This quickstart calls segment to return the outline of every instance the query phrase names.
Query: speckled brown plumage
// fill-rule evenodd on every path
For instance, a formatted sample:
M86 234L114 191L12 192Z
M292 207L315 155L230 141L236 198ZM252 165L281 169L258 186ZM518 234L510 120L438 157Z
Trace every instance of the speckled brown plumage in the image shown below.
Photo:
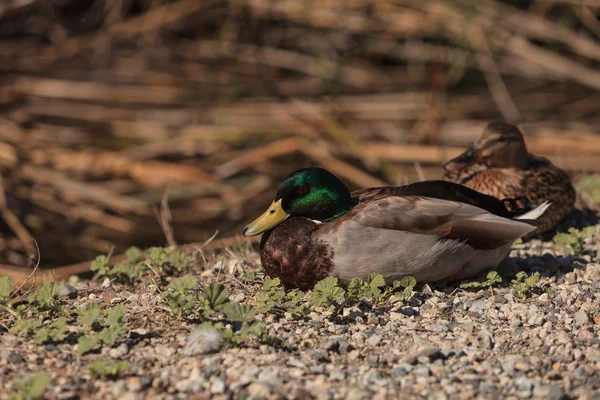
M315 283L329 275L333 266L331 259L334 251L321 243L315 242L312 235L320 225L304 217L293 217L263 234L260 245L260 254L262 264L269 276L277 276L285 287L307 290L313 287Z
M465 153L445 164L444 180L464 185L475 190L501 199L508 198L527 197L532 204L537 205L549 200L552 204L538 221L538 229L524 238L530 237L550 230L562 219L572 211L576 198L576 194L568 174L544 158L528 154L523 136L516 126L502 122L493 122L487 126L483 133Z

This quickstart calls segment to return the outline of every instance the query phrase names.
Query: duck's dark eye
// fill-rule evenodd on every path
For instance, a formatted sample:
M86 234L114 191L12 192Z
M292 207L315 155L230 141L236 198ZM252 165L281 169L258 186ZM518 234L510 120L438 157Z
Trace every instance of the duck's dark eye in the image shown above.
M275 212L275 210L273 209L271 210L270 210L269 214L274 214Z
M296 192L299 195L303 195L307 193L308 193L309 189L310 188L306 185L301 185L297 187Z

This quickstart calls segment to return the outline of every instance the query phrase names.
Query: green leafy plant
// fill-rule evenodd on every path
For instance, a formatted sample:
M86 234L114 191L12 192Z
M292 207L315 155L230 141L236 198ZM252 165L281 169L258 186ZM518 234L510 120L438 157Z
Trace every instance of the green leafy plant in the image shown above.
M101 312L101 310L99 306L95 304L88 304L85 309L81 310L79 314L78 321L82 325L90 328L94 328L94 325L97 325L97 320Z
M584 248L586 239L593 237L596 230L596 226L591 226L581 229L583 230L578 230L572 227L568 229L568 233L559 233L554 236L553 241L557 244L565 247L565 254L581 255L585 253Z
M0 305L4 305L8 304L12 290L12 281L6 276L0 276Z
M382 290L386 285L384 277L380 274L370 274L365 282L364 289L362 293L363 297L368 297L379 298L383 294Z
M101 256L97 256L91 264L91 268L90 268L92 272L95 272L102 276L106 276L109 274L110 270L109 261L108 257L104 255L99 255Z
M264 282L261 290L257 298L258 310L265 312L270 312L277 308L284 300L286 293L281 284L279 278L273 278L267 277Z
M417 282L415 278L411 276L403 277L400 281L394 281L392 287L384 292L383 297L385 299L389 298L393 294L398 297L402 299L406 299L411 296L415 286L416 286ZM398 294L397 292L401 287L402 289Z
M19 318L11 328L9 331L12 334L22 334L26 336L31 335L38 329L42 327L44 319L42 316L37 318L27 319L23 319Z
M98 360L88 365L88 369L103 380L112 379L116 379L118 376L129 368L129 363L125 361L116 362L116 361L103 362L103 361Z
M200 302L201 308L205 317L209 316L211 314L215 311L220 311L225 304L229 303L228 294L226 287L222 284L218 283L212 283L205 287L203 296L200 298Z
M59 342L64 340L69 330L67 326L65 317L59 317L58 319L51 323L36 330L34 337L38 344L42 344L48 342Z
M122 283L126 283L141 277L146 268L140 259L142 254L140 250L134 246L126 250L126 259L110 267L108 257L103 255L97 257L91 264L91 270L101 276L105 276L118 282Z
M193 308L194 306L194 297L188 293L197 286L197 279L194 277L189 275L178 278L172 280L169 284L166 291L162 292L160 296L165 299L167 308L169 308L180 317L184 312Z
M51 383L51 379L48 374L44 372L40 372L32 376L25 381L15 381L15 387L20 391L15 395L11 396L11 399L18 400L28 400L39 399L43 397L45 392L47 388Z
M124 305L120 304L111 310L106 310L106 319L105 323L106 327L101 331L97 335L99 340L104 344L109 346L113 346L120 337L126 333L126 328L122 321L125 314L126 310Z
M257 322L251 323L247 322L243 322L239 330L235 330L230 327L222 329L223 339L232 346L238 346L242 344L250 337L255 337L262 342L268 342L270 341L268 336L266 326L261 322Z
M84 354L92 350L92 348L98 344L99 340L94 334L94 330L102 329L98 320L99 315L100 317L101 310L99 306L95 304L89 304L87 307L79 312L78 323L83 326L81 332L83 336L79 336L77 350L79 354Z
M252 306L243 304L229 302L223 305L222 311L226 318L231 321L241 321L243 322L251 320L256 314L256 310Z
M153 247L143 252L138 247L130 247L126 252L126 259L110 267L108 257L103 255L96 258L92 263L91 270L97 273L101 276L105 276L122 283L127 283L140 278L149 271L151 271L161 277L174 275L178 275L190 268L193 264L193 258L189 256L184 252L172 247L163 248L159 247Z
M497 271L491 271L486 275L486 279L483 281L472 281L461 283L459 287L462 289L480 289L489 287L493 286L502 282L502 278Z
M174 247L168 247L164 248L158 247L152 247L144 253L146 261L160 276L178 275L189 269L193 264L193 258L187 255L185 252L181 251Z
M260 275L265 275L265 271L262 265L257 268L253 269L248 272L245 273L245 280L249 282L254 282L259 276Z
M256 311L253 306L228 302L222 306L223 313L228 320L239 325L239 329L234 329L233 326L220 326L222 331L223 339L231 345L238 346L245 342L250 337L255 337L262 342L267 342L269 339L267 332L266 326L261 322L253 320Z
M57 310L58 303L57 296L59 291L59 287L53 282L43 282L28 298L29 303L35 307L40 312L53 310Z
M575 185L577 192L583 192L590 196L593 201L600 204L600 175L596 174L582 177Z
M82 355L90 351L99 344L102 344L113 347L121 336L127 332L126 328L122 321L126 311L125 307L121 304L110 310L105 311L106 317L102 327L97 319L100 314L100 309L95 305L87 307L80 315L78 321L84 325L84 329L82 331L83 335L79 337L78 342L77 352ZM93 329L98 329L101 327L103 328L98 332L94 332Z
M394 296L403 299L410 297L413 289L417 282L414 277L406 277L399 281L394 281L391 286L386 286L385 280L381 274L370 274L366 282L359 278L353 278L348 286L344 299L339 305L333 316L334 318L345 308L356 304L362 299L366 298L373 299L379 303L384 303Z
M266 277L263 287L256 300L259 311L264 312L273 313L277 315L281 315L287 311L294 316L301 317L307 313L308 305L304 301L305 293L299 290L295 289L289 291L285 291L281 283L279 278L272 278Z
M317 307L329 306L335 302L338 302L342 300L345 294L345 290L338 286L338 279L334 277L328 277L316 283L313 289L309 301L312 306Z
M529 276L524 272L519 272L511 282L513 287L516 292L518 297L524 298L529 294L530 290L537 286L540 276L539 272L536 272Z

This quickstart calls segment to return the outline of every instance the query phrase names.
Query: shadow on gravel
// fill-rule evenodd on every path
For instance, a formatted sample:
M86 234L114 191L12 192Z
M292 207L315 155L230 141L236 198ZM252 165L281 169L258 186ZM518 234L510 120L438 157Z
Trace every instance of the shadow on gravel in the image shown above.
M516 270L513 266L513 273L515 274L521 271L528 273L538 272L544 276L556 276L561 275L578 270L585 270L589 261L576 255L562 256L554 256L550 254L545 254L542 256L535 255L510 259L516 266Z

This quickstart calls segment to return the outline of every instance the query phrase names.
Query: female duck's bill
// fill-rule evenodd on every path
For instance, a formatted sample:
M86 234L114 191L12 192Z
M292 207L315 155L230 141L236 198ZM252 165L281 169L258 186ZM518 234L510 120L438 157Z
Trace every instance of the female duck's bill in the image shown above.
M244 228L242 232L244 236L253 236L258 235L276 226L291 216L283 210L281 203L282 203L282 199L274 201L268 208L267 211L253 221Z

